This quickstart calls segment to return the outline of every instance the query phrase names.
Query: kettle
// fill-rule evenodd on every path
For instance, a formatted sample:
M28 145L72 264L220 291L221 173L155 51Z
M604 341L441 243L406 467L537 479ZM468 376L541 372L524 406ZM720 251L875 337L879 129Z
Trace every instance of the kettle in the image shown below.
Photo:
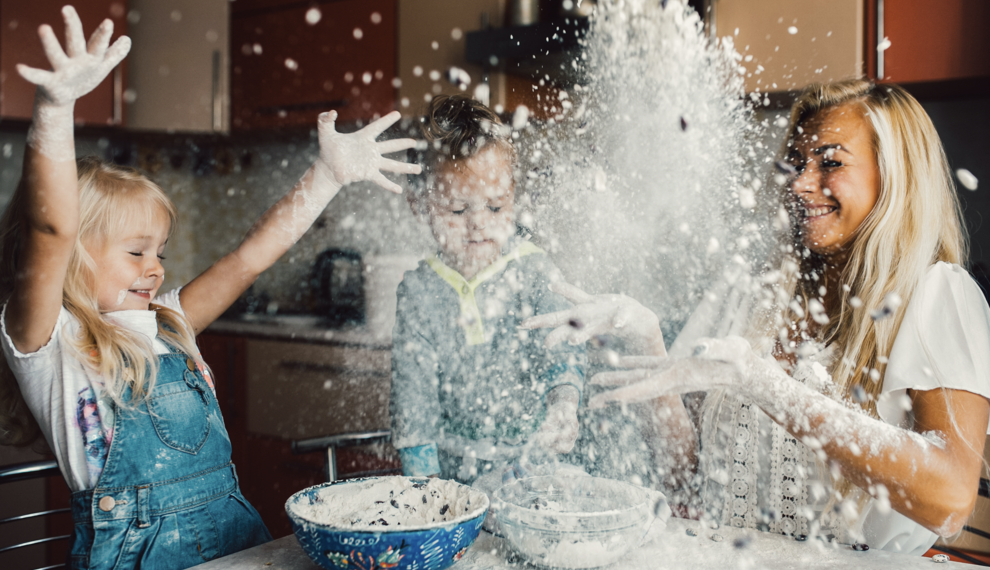
M365 324L364 272L361 256L357 251L332 248L322 252L317 256L313 269L313 278L318 294L315 305L317 314L323 318L327 326L334 327Z

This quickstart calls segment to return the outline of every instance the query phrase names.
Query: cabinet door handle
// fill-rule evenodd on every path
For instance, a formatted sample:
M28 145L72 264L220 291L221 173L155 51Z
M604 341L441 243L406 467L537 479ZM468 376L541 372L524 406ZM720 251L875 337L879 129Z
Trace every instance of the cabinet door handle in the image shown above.
M884 0L876 0L876 46L877 68L876 79L879 81L884 79L884 53L886 52L878 47L883 43L884 35Z
M223 129L223 99L221 91L221 54L220 50L214 50L212 54L212 97L211 116L212 130L220 133Z
M113 73L113 97L112 120L112 125L121 125L123 120L123 89L122 64L118 64Z

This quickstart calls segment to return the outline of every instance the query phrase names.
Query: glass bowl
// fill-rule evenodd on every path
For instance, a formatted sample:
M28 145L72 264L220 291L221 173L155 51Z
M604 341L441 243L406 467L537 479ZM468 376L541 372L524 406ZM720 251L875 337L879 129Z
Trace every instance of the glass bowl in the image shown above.
M530 563L541 567L575 569L597 568L613 563L641 544L655 519L660 518L664 524L671 513L661 493L621 481L592 477L549 477L521 479L500 488L494 493L492 501L499 529L513 549Z
M310 487L298 492L289 498L285 507L299 544L315 563L328 570L443 570L461 558L476 539L490 504L485 493L455 482L407 477L379 477L339 481ZM431 480L446 485L445 500L437 502L443 512L436 522L408 521L406 525L393 524L386 526L361 522L348 523L342 519L352 520L349 514L329 506L343 497L370 497L356 513L370 512L367 507L380 503L386 506L393 502L390 490L407 489L411 483L417 490L426 489ZM457 505L447 510L442 507L448 502ZM427 504L426 491L423 491L423 506ZM403 501L413 502L407 497Z

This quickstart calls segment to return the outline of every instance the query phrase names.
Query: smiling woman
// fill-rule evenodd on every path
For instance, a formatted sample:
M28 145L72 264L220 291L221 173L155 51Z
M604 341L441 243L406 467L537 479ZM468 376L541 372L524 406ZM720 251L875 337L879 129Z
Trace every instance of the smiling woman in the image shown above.
M611 402L651 402L660 436L651 440L657 452L680 455L687 472L697 467L702 515L721 523L791 535L828 534L875 548L922 554L940 537L958 533L974 508L982 462L981 452L990 423L990 310L977 284L960 265L967 259L958 201L940 140L922 107L900 87L853 80L810 86L795 103L784 153L792 176L782 188L781 200L793 204L791 233L759 275L734 275L733 283L714 290L681 331L668 358L655 314L622 295L589 296L572 288L556 288L577 304L574 309L528 319L523 328L559 327L547 340L583 342L589 334L611 333L634 342L643 352L616 361L631 370L596 374L592 383L617 388L591 398L591 408ZM678 394L706 391L696 435ZM580 332L566 325L574 321L585 323ZM712 334L731 335L720 339L700 338Z
M797 202L804 245L821 256L842 255L853 238L856 231L874 208L880 193L880 174L875 155L873 130L862 107L852 103L847 103L823 111L803 123L787 156L788 161L795 169L798 175L791 182L791 190ZM831 264L837 265L840 260L834 259Z

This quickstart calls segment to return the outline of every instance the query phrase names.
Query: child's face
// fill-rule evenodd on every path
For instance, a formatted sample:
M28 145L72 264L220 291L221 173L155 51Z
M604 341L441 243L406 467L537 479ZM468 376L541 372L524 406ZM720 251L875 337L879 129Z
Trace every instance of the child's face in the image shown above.
M156 295L164 279L163 255L170 229L168 218L162 214L149 222L141 216L132 216L118 237L110 239L100 240L96 243L86 244L86 248L96 265L96 284L99 308L101 312L125 310L148 310L151 301Z
M500 150L494 147L489 147L464 162L460 170L448 169L440 172L432 190L426 199L431 230L442 251L445 262L468 279L496 260L502 248L514 232L514 184L510 163Z

